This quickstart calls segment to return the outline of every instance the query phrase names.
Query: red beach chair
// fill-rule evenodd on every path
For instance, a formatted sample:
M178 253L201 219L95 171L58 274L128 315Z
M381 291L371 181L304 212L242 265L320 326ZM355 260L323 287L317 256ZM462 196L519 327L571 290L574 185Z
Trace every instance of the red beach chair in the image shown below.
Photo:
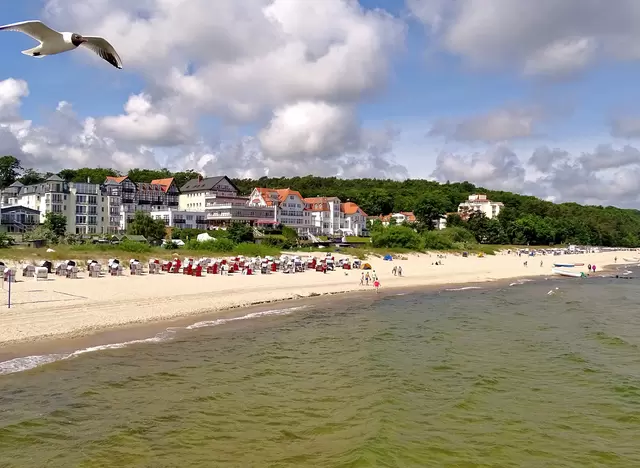
M192 275L198 277L202 277L202 267L201 265L197 265L193 271Z
M193 271L193 269L192 264L188 264L187 266L183 268L183 274L186 275L192 275Z

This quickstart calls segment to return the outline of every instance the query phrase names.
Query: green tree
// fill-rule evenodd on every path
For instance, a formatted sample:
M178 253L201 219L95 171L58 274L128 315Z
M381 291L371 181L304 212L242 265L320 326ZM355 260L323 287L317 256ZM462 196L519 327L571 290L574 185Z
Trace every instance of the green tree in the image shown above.
M25 185L31 185L40 183L45 181L46 179L45 175L38 172L31 168L27 168L23 173L17 180L21 183Z
M254 237L253 230L251 226L245 223L237 222L233 222L227 229L228 238L232 241L237 244L245 242L249 243L254 241Z
M166 236L166 227L164 221L161 219L153 219L150 214L142 211L136 211L132 220L127 229L127 233L135 235L142 235L149 241L155 243L162 241Z
M166 168L156 170L135 168L128 171L127 176L132 182L136 182L149 183L153 180L158 179L162 179L172 177L172 173Z
M465 226L465 222L458 213L452 213L448 215L447 214L446 222L446 226L449 227L463 227Z
M4 189L9 186L17 180L19 176L22 169L20 162L16 157L8 155L0 157L0 190Z
M423 195L416 204L414 210L414 214L417 220L422 226L428 230L432 230L435 228L434 223L437 220L447 212L451 203L442 193L436 192L431 192Z
M44 227L54 233L54 235L58 238L64 237L66 232L67 222L66 216L59 213L47 212L45 215L45 220L43 224Z

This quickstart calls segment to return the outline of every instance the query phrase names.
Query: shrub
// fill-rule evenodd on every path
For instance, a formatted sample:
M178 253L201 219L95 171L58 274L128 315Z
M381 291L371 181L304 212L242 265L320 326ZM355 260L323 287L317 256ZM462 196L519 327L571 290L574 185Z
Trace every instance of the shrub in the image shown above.
M415 250L421 250L423 246L423 241L416 231L409 227L400 225L401 226L390 226L382 230L374 232L372 235L372 243L374 247L381 248L397 248Z
M456 244L452 241L451 237L448 236L442 233L442 231L426 231L423 233L424 245L425 249L438 250L449 250L457 248Z

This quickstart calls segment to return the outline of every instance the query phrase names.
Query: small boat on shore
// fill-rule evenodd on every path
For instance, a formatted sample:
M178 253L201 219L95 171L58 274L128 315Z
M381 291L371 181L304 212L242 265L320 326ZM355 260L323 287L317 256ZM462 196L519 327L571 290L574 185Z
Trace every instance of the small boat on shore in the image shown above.
M569 277L584 277L588 276L585 273L576 271L567 271L555 268L553 268L552 271L553 274Z
M570 263L554 263L553 265L554 267L567 268L572 268L577 265L576 264ZM583 263L582 265L584 265Z

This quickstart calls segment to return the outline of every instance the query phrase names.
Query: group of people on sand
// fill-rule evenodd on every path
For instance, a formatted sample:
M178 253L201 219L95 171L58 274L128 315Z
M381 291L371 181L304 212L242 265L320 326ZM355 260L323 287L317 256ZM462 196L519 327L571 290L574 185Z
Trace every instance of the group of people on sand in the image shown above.
M370 282L372 283L377 293L380 286L380 282L374 269L371 272L367 271L362 273L360 281L360 286L369 286Z

